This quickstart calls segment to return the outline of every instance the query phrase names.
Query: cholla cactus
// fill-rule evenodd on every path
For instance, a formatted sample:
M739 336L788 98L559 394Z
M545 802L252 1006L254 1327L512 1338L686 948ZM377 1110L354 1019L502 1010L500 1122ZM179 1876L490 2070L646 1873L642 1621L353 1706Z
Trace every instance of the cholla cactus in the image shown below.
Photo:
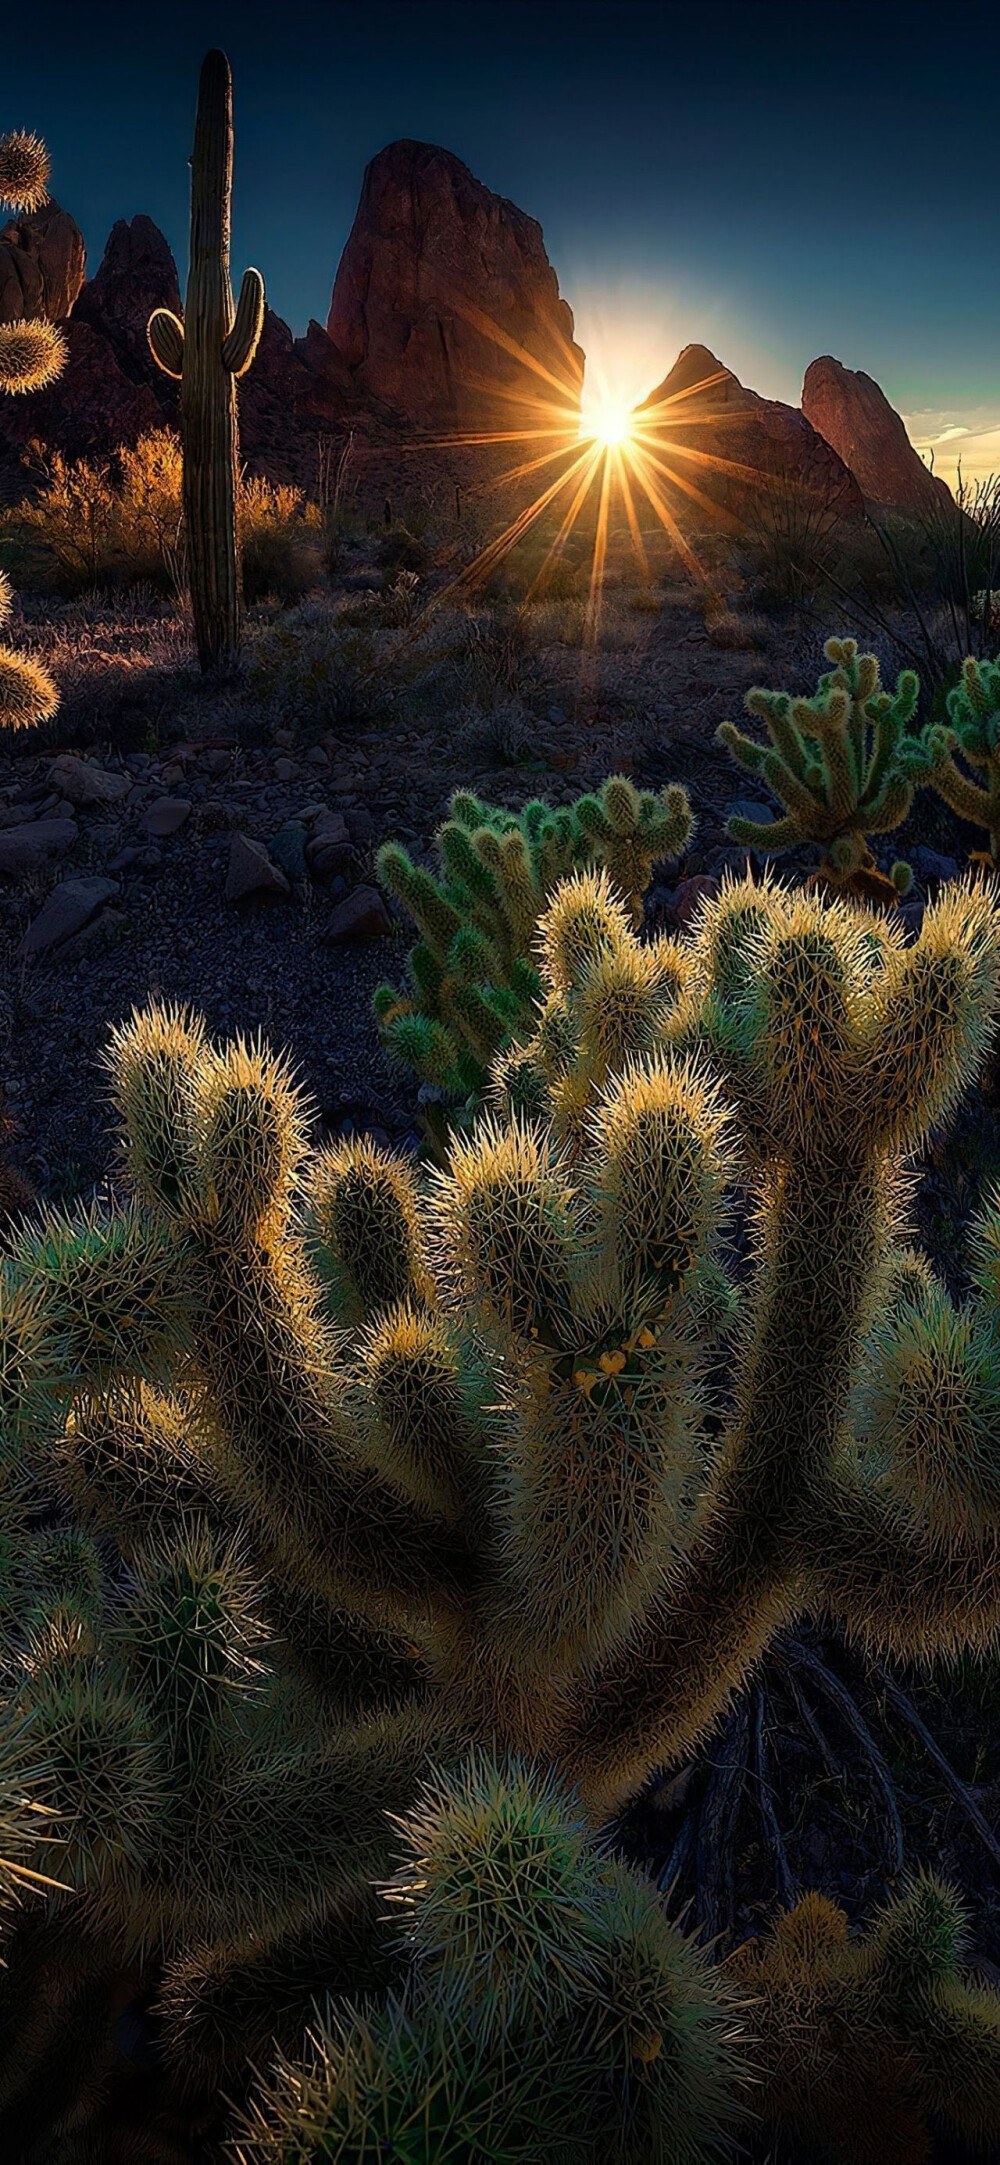
M882 690L877 657L859 654L855 640L830 638L823 649L834 669L821 676L814 697L793 699L789 694L754 687L745 697L747 711L765 723L771 742L767 747L725 722L715 734L747 772L764 780L787 809L783 818L769 824L734 816L728 822L732 839L773 850L810 842L824 845L821 876L834 891L868 900L893 903L911 887L912 871L902 860L894 864L888 881L879 873L867 843L868 835L890 831L907 815L916 785L900 753L902 740L916 710L920 682L912 670L900 673L894 696Z
M283 1064L253 1045L218 1047L184 1014L153 1009L116 1032L110 1058L133 1204L76 1221L54 1216L10 1242L0 1277L0 1495L8 1554L1 1736L20 1736L56 1819L35 1844L31 1867L70 1888L10 1927L0 1997L8 2083L0 2131L15 2149L62 2027L80 2042L72 1996L110 2017L123 1966L157 1997L167 2063L198 2095L260 2049L267 1993L286 2044L316 1987L393 1993L383 2013L332 2012L312 2068L289 2072L261 2122L259 2156L359 2155L417 2122L416 2157L519 2153L510 2129L564 2127L569 2159L699 2158L724 2133L738 2073L715 1986L666 1926L648 1887L597 1854L592 1835L657 1765L677 1763L712 1729L779 1629L811 1611L908 1658L996 1644L1000 1614L992 1381L984 1353L1000 1299L1000 1202L979 1227L967 1328L912 1257L896 1255L901 1163L976 1073L1000 1006L1000 913L988 890L958 883L935 902L912 946L891 922L769 882L725 885L684 942L641 951L606 875L586 874L552 897L542 930L543 1000L535 1040L494 1076L494 1109L425 1182L355 1146L326 1156L309 1178L303 1105ZM734 1403L720 1438L710 1432L709 1342L726 1318L726 1197L737 1177L755 1193L757 1267L733 1342ZM825 2002L809 2001L799 2027L802 2110L822 2121ZM366 1901L396 1868L396 1938L383 1957ZM996 2094L996 2002L987 1996L970 2044ZM941 2069L959 2030L955 1999L928 1997ZM941 2075L927 2105L963 2126L960 2076ZM863 1993L837 2015L867 2051L871 2008ZM880 1959L905 2001L907 1946L890 1936ZM498 1985L484 2011L477 1967L487 1945ZM934 1945L926 1907L913 1927L920 1956Z
M551 1779L517 1762L501 1765L476 1754L459 1774L435 1778L400 1829L407 1859L386 1891L412 1957L408 1987L375 2016L329 2012L314 2032L308 2062L287 2062L251 2113L238 2154L247 2165L314 2155L317 2136L330 2157L406 2156L423 2165L474 2156L526 2161L649 2160L651 2165L709 2165L739 2113L740 2060L735 1994L670 1923L654 1888L600 1853L576 1801Z
M830 2165L906 2165L931 2154L933 2122L943 2120L978 2151L1000 2127L1000 2007L996 1995L975 1984L962 1966L965 1920L953 1892L925 1875L896 1895L865 1936L851 1939L844 1913L822 1896L808 1895L780 1920L771 1937L746 1944L729 1963L730 1975L750 1991L751 2050L763 2074L763 2113L782 2135L808 2144L808 2154ZM803 2059L808 2057L810 2079L803 2081Z
M988 846L983 860L995 867L1000 861L1000 663L968 657L963 663L960 683L947 695L946 704L951 726L928 723L920 738L907 747L908 770L916 782L928 781L960 817L987 830ZM968 774L954 757L957 752L974 774Z
M414 865L399 844L384 844L377 859L380 879L413 916L421 936L409 959L411 994L383 984L375 996L376 1013L385 1045L439 1092L474 1107L482 1096L493 1058L516 1037L529 1031L540 988L538 922L559 881L579 867L603 866L637 925L653 862L680 853L691 833L690 805L682 787L673 784L658 795L637 789L625 776L612 776L596 792L559 811L534 800L517 816L484 805L469 791L456 792L436 839L439 876ZM430 1116L435 1139L443 1147L447 1130Z

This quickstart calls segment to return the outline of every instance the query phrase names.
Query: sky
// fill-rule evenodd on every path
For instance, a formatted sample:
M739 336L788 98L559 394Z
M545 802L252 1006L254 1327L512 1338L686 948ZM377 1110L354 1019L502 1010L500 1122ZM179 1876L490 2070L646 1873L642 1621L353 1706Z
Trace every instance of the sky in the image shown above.
M874 375L944 477L1000 470L1000 280L995 91L1000 75L1000 8L971 0L780 0L468 0L270 0L47 2L43 34L24 34L24 11L5 38L0 125L33 127L50 145L53 192L83 228L93 269L114 218L148 212L185 264L189 154L200 57L221 43L233 62L236 122L233 271L258 264L272 304L298 334L312 315L325 322L336 265L352 221L366 161L399 135L441 144L461 157L481 180L538 219L592 371L629 402L653 388L688 341L702 341L757 392L797 403L806 364L823 352Z

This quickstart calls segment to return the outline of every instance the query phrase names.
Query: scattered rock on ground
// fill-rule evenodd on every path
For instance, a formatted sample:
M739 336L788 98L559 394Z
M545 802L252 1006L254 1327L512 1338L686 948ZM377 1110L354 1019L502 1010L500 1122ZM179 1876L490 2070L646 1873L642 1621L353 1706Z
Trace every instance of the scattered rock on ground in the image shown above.
M226 902L237 903L267 896L287 896L290 892L288 880L283 870L271 860L263 843L238 832L232 837L225 891Z
M392 924L383 898L378 889L362 884L335 906L322 935L322 944L327 945L340 945L356 939L368 939L381 937L391 932Z
M79 830L73 819L39 819L31 824L0 833L0 872L14 878L39 869L52 856L64 854L78 840Z
M81 806L111 803L126 797L131 786L128 775L109 772L93 762L85 761L69 752L58 756L49 771L49 785L73 806Z
M168 837L178 832L185 824L193 808L190 800L167 797L155 799L146 809L143 815L143 825L150 835L160 838Z
M117 881L101 876L68 879L58 884L50 893L24 935L16 951L21 958L39 958L61 948L65 942L73 938L103 906L117 896L119 890Z

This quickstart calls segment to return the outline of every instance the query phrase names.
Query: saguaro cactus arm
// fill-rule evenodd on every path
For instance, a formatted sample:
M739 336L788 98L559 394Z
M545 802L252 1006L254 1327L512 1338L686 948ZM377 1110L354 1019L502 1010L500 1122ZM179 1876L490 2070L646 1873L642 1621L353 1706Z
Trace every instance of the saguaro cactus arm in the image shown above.
M265 303L264 281L257 269L248 268L243 275L232 327L223 344L222 353L223 365L237 377L242 376L249 367L256 353L263 327Z

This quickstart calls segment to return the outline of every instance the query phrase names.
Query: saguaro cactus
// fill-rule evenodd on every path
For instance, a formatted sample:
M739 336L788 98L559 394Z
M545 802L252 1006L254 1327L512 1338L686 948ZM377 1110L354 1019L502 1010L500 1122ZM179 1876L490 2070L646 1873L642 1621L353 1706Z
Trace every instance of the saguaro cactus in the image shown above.
M181 382L181 423L184 457L183 491L189 584L200 663L204 671L226 670L234 663L240 642L241 596L236 517L237 455L235 379L248 369L256 351L263 323L264 285L258 270L246 270L234 310L229 268L233 147L232 78L227 55L213 49L202 65L192 160L190 262L184 325L167 308L154 310L148 326L149 345L160 368Z

